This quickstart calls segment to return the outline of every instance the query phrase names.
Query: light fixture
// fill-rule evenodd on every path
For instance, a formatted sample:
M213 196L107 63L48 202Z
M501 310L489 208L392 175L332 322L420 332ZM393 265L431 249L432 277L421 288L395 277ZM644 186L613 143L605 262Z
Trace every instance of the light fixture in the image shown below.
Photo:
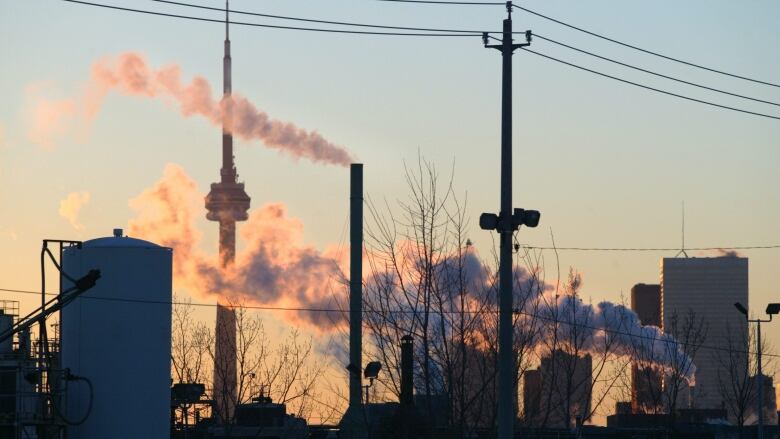
M377 361L372 361L367 364L364 371L364 378L368 378L372 380L377 378L378 374L381 369L381 363Z

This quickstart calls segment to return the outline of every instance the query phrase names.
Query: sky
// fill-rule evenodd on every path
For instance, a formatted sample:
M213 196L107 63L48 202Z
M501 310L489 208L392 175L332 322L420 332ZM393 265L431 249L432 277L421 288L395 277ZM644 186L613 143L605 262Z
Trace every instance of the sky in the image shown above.
M0 202L4 208L0 223L0 288L39 289L38 255L42 238L85 239L109 235L114 227L126 228L136 214L128 202L160 179L167 164L181 165L203 194L219 176L221 137L219 128L200 116L184 117L171 102L110 92L91 121L80 119L67 103L83 95L93 63L129 52L141 54L152 68L178 64L184 82L201 75L217 94L221 86L224 25L137 14L50 0L0 0L0 97ZM780 245L780 121L685 101L613 81L521 52L514 55L514 206L541 210L540 227L520 230L518 241L530 245L565 247L681 247L681 203L685 202L685 241L687 248ZM467 195L473 227L468 236L484 255L491 250L491 236L475 227L479 213L499 210L500 53L483 48L480 37L430 38L344 35L232 26L233 89L271 117L292 123L340 145L365 165L365 194L380 201L406 197L403 167L423 155L445 172L454 166L456 192ZM780 46L780 3L775 1L577 2L531 0L519 5L628 43L721 70L768 81L780 78L780 60L771 49ZM236 140L237 169L255 208L272 201L286 204L288 215L302 222L304 243L322 250L341 243L348 212L348 169L284 155L258 141ZM503 6L446 6L368 1L232 1L232 9L328 20L438 28L498 30L505 15ZM780 89L694 69L624 48L519 11L513 15L516 30L527 29L574 46L669 75L769 101L780 102ZM583 272L583 294L594 301L626 298L635 282L658 283L660 258L676 256L677 252L588 252L560 251L560 264ZM536 39L531 48L587 67L691 97L780 116L775 106L745 101L634 72ZM780 297L775 275L780 248L739 251L750 259L750 306L754 314ZM148 1L100 0L109 4L218 19L223 15ZM68 115L57 125L50 118L46 137L34 125L44 101ZM217 227L203 218L197 221L203 251L215 253ZM772 344L780 346L780 324L768 324L763 331ZM3 293L3 299L20 300L22 312L31 310L36 298ZM241 16L242 21L291 25L280 20ZM221 1L192 0L197 4L222 7ZM709 256L715 252L688 251L690 256Z

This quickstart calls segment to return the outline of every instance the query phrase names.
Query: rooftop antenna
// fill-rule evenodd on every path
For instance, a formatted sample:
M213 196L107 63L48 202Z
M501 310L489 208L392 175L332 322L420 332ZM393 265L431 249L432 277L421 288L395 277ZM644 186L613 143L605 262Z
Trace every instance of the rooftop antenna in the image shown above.
M689 257L685 249L685 204L682 200L682 213L681 236L681 250L674 257L678 257L682 254L685 258Z

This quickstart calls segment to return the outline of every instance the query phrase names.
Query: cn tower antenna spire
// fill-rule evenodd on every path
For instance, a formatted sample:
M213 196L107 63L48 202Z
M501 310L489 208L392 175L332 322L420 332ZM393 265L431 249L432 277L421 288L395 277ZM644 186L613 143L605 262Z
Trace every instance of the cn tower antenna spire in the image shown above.
M222 164L219 181L211 184L211 189L205 200L208 220L219 222L219 254L221 267L225 269L233 265L235 257L235 241L236 223L248 219L247 212L250 206L250 197L245 193L244 183L238 182L233 152L232 64L229 34L229 1L225 2L225 35L223 65L222 136ZM236 315L231 303L231 296L224 296L219 299L216 316L213 390L214 416L220 423L229 423L232 419L237 398L236 333Z

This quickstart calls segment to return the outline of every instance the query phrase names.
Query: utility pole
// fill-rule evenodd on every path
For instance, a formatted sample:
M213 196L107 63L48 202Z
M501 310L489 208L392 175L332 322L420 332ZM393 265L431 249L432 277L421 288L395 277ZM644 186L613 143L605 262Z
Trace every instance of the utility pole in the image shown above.
M506 3L508 16L504 21L501 44L488 45L488 33L482 34L485 47L499 50L502 54L502 100L500 214L484 213L480 216L480 227L485 230L496 230L500 235L499 299L498 404L498 413L497 438L502 439L512 439L514 435L515 409L517 396L516 390L515 361L513 342L513 298L512 241L513 233L522 225L537 227L541 214L537 211L512 208L512 55L516 49L530 45L531 32L525 31L526 43L514 44L512 38L511 2Z
M764 433L763 392L763 384L762 359L761 328L761 319L756 319L757 327L757 373L758 375L757 380L758 390L757 394L758 402L758 439L764 439ZM769 320L771 322L771 314Z

